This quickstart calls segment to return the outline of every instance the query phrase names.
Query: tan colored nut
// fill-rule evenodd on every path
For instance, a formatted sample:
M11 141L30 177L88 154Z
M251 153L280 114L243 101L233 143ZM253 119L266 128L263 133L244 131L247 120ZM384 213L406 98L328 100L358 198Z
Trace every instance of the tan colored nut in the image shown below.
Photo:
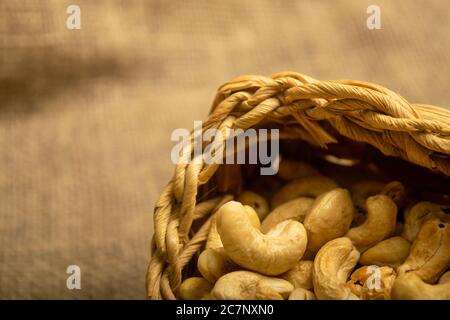
M210 282L215 283L219 278L225 274L235 270L239 267L229 259L225 253L223 247L216 249L207 249L202 252L199 257L197 263L197 267L202 276Z
M384 195L377 195L368 198L366 203L368 212L366 220L362 225L352 228L347 232L346 237L350 238L359 251L361 252L373 246L377 243L393 235L395 229L397 213L397 208L394 202L388 197Z
M448 271L444 273L440 278L438 282L438 284L445 284L450 283L450 271Z
M442 221L438 218L434 218L423 223L423 224L416 238L411 247L410 253L406 260L397 270L400 276L406 273L413 273L426 282L431 283L435 283L439 278L450 266L450 224Z
M255 272L247 271L234 271L219 278L211 292L213 299L224 300L245 300L268 299L282 299L287 297L295 288L286 280L264 276Z
M349 229L354 213L354 209L349 192L345 189L338 188L327 192L316 198L309 212L305 218L304 223L308 236L307 257L313 257L318 250L327 242L335 238L343 236Z
M272 198L271 204L273 209L284 203L299 197L316 197L320 195L333 189L338 188L338 185L331 179L326 177L320 176L315 176L313 177L307 177L299 179L294 180L287 184L278 191Z
M266 216L261 225L261 231L266 234L270 229L274 227L279 223L286 220L290 219L302 222L312 206L314 199L305 197L302 197L289 201L283 204L276 208Z
M286 180L290 180L302 178L312 176L316 176L321 175L319 171L309 164L305 162L296 161L294 160L285 159L281 161L279 167L278 174L282 179Z
M201 277L192 277L183 281L180 286L178 291L179 295L182 300L199 300L210 293L213 287L207 280Z
M359 263L366 266L371 265L388 266L394 268L396 268L404 262L408 256L410 251L410 243L402 237L396 236L382 241L378 243L374 246L364 252L361 256Z
M302 260L297 263L293 268L286 272L280 275L280 277L288 281L293 284L295 288L302 288L308 290L313 289L312 281L312 277L313 261L307 260Z
M384 186L383 182L371 180L364 180L356 183L351 187L352 200L356 208L365 212L367 211L366 202L368 197L376 195L380 193Z
M224 247L223 246L220 236L217 230L217 214L213 219L211 223L210 231L209 232L206 243L206 249L210 249L219 250ZM248 216L250 220L250 222L255 228L259 229L260 227L260 221L258 216L255 210L251 207L250 206L244 205L245 211Z
M289 296L288 300L316 300L316 298L315 294L311 291L302 288L298 288L291 292L291 293Z
M270 210L269 205L265 198L255 192L251 191L245 191L241 193L237 199L237 201L242 203L243 205L247 205L253 208L256 212L257 213L260 220L261 222L266 216Z
M416 274L410 273L399 276L395 281L391 292L391 296L393 300L450 300L450 282L442 284L438 284L432 285L425 282L419 277Z
M394 269L386 266L381 267L374 265L370 266L365 266L358 269L353 272L349 281L348 284L352 292L362 300L390 300L391 291L396 275Z
M244 268L269 275L278 275L292 268L300 260L304 253L306 248L307 240L306 230L301 223L293 220L283 221L273 228L266 234L261 233L260 230L252 226L243 206L239 202L231 201L224 204L217 212L217 229L220 235L226 254L233 261Z
M402 235L404 238L411 242L413 242L417 235L423 223L428 220L435 218L439 218L445 221L450 222L449 217L443 210L447 207L429 202L424 201L418 203L411 208L408 212L405 217L405 222L404 229Z
M406 190L404 186L401 182L397 181L393 181L391 182L390 182L384 186L380 193L389 197L393 200L397 207L398 208L403 208L405 204L406 200Z
M356 248L353 245L350 239L345 237L341 237L330 241L321 248L315 257L313 269L313 286L316 297L320 300L349 300L358 299L351 291L347 284L347 280L351 272L357 263L360 255Z

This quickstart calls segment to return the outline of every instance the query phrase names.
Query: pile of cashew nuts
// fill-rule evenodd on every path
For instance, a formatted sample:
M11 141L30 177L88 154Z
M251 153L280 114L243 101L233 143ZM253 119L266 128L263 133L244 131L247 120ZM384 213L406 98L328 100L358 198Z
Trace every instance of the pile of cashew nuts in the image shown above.
M327 300L450 299L450 207L410 198L403 184L396 181L388 183L369 180L359 181L348 189L340 188L336 182L320 173L308 163L286 160L281 163L278 175L285 183L268 198L250 190L243 191L237 198L222 205L214 215L205 248L200 254L197 261L197 276L185 279L178 289L178 297L188 300L271 300L275 299L304 300Z

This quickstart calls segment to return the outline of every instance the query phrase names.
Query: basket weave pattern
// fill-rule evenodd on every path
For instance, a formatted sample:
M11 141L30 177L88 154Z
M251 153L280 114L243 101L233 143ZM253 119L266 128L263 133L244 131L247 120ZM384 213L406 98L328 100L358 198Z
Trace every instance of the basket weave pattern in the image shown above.
M301 139L311 144L324 148L329 144L339 142L327 129L324 123L336 130L339 134L352 140L372 145L387 156L393 156L430 169L446 176L450 176L450 111L439 107L421 104L411 104L399 95L383 87L374 84L352 80L321 81L298 73L284 72L271 77L257 76L241 76L221 86L215 98L208 118L203 129L214 128L221 130L223 139L227 138L225 128L246 129L257 126L262 127L276 125L280 130L280 139ZM147 274L147 291L149 299L176 299L176 291L182 280L182 271L204 244L208 234L213 214L222 204L232 199L229 195L218 197L197 203L198 186L206 184L220 166L196 161L188 164L177 164L173 178L164 189L156 204L154 214L154 235L152 243L152 255ZM195 234L191 229L194 220L208 217ZM182 156L191 157L186 151ZM212 141L219 144L224 141Z

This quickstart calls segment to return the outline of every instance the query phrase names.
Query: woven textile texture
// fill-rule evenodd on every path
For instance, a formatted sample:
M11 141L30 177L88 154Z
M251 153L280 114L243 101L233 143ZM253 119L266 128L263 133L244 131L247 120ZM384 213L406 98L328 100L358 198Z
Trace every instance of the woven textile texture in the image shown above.
M61 0L0 1L0 219L0 299L145 299L145 274L149 257L154 202L172 174L170 134L174 128L192 128L194 120L205 119L216 90L219 85L241 74L270 74L285 70L293 70L321 79L357 79L378 83L406 97L408 101L448 107L450 99L448 84L450 45L448 38L450 23L447 16L448 6L444 1L376 1L381 8L382 30L368 30L366 26L367 10L372 1L296 1L275 2L267 0L215 1ZM66 7L74 3L81 7L81 30L67 30L66 25ZM81 290L68 290L66 269L70 264L81 267Z

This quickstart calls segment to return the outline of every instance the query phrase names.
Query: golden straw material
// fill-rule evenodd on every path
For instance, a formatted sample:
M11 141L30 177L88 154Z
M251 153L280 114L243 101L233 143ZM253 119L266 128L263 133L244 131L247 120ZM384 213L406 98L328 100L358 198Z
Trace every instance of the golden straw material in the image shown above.
M300 139L324 149L330 144L339 143L338 135L371 145L387 156L393 156L429 169L437 173L450 177L450 111L439 107L421 104L412 104L399 95L378 85L354 80L335 80L321 81L298 73L284 72L269 77L250 75L239 77L221 86L215 98L208 118L203 125L204 129L216 128L225 133L227 128L243 129L276 125L280 130L280 139ZM152 255L147 274L147 291L149 299L176 299L177 289L181 283L183 271L195 254L199 253L206 240L213 215L221 205L233 197L228 195L207 200L197 199L199 187L218 188L207 183L221 166L217 164L207 164L202 159L188 164L177 164L173 177L161 194L154 211L154 224L155 232L152 244ZM193 222L207 218L194 234L192 228ZM184 152L184 157L190 156Z

